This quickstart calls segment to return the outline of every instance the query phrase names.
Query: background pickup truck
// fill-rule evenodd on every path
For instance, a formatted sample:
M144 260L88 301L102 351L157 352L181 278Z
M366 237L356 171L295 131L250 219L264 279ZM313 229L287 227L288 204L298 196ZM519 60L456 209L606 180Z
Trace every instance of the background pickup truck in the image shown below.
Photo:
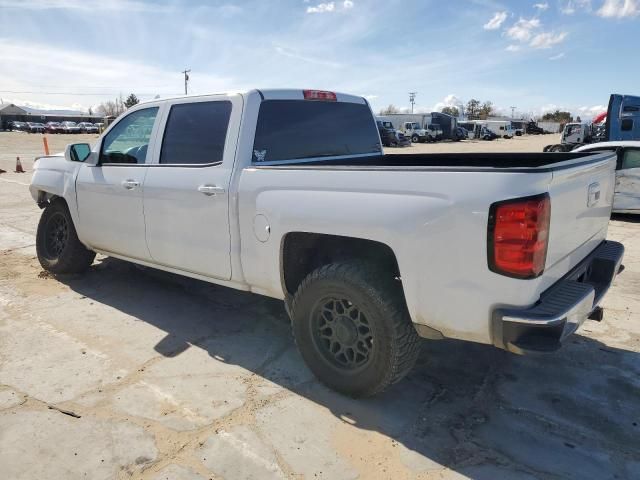
M304 359L322 382L351 396L373 395L404 376L412 367L419 352L420 338L453 338L493 345L517 353L554 351L587 317L601 319L602 312L598 305L620 267L624 247L605 240L614 192L615 154L611 152L535 154L383 154L374 117L365 98L316 90L255 90L243 93L156 100L134 106L113 123L91 148L88 144L68 145L65 154L38 159L30 188L33 197L44 210L37 231L37 253L43 268L56 274L80 272L90 267L96 252L229 287L283 299L292 321L293 334Z

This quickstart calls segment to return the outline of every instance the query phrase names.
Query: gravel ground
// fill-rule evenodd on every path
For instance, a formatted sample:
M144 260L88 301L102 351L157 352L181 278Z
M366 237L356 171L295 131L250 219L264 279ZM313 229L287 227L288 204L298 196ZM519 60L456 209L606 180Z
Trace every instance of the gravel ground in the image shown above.
M5 479L105 479L109 478L164 479L377 478L386 479L561 479L623 479L640 477L640 226L634 217L616 217L610 224L610 238L626 244L625 268L606 298L604 322L587 322L559 353L542 357L518 357L487 346L453 341L425 341L418 365L406 379L376 398L356 402L331 392L314 380L295 349L281 302L139 267L101 256L85 275L54 278L42 271L35 256L34 236L39 214L27 190L30 174L12 174L16 155L23 157L25 169L31 170L31 159L42 152L41 136L0 132L0 167L9 172L0 175L0 471ZM552 136L490 142L418 145L401 151L540 150ZM96 136L49 136L52 151L61 150L68 141L94 140Z

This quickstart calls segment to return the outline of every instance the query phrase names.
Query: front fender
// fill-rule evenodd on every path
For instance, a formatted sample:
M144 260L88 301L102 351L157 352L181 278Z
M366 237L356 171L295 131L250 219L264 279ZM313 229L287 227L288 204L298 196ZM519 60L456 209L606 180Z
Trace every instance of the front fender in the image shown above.
M29 188L32 198L39 204L45 203L54 197L61 197L66 201L75 224L77 220L76 196L75 191L75 181L78 169L80 164L68 161L61 155L55 155L53 156L41 157L34 163L34 170Z

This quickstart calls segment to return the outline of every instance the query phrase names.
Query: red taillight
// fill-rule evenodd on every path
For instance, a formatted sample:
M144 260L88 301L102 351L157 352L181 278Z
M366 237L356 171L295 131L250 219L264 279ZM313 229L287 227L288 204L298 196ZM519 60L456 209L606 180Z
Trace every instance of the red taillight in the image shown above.
M307 100L335 101L337 101L336 93L328 91L312 90L303 90L304 99Z
M488 261L490 270L501 274L518 278L535 278L543 272L545 265L549 234L550 212L550 199L548 194L493 203L490 209L488 231Z

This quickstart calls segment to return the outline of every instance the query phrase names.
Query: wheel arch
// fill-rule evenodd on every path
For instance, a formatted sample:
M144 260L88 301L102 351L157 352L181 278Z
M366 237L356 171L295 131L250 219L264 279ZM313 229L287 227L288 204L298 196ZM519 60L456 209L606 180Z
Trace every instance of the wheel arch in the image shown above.
M395 277L400 276L397 258L392 248L383 242L356 237L295 231L287 233L282 239L280 249L280 266L282 289L286 296L293 295L306 276L316 269L328 264L348 260L366 260L378 265Z

